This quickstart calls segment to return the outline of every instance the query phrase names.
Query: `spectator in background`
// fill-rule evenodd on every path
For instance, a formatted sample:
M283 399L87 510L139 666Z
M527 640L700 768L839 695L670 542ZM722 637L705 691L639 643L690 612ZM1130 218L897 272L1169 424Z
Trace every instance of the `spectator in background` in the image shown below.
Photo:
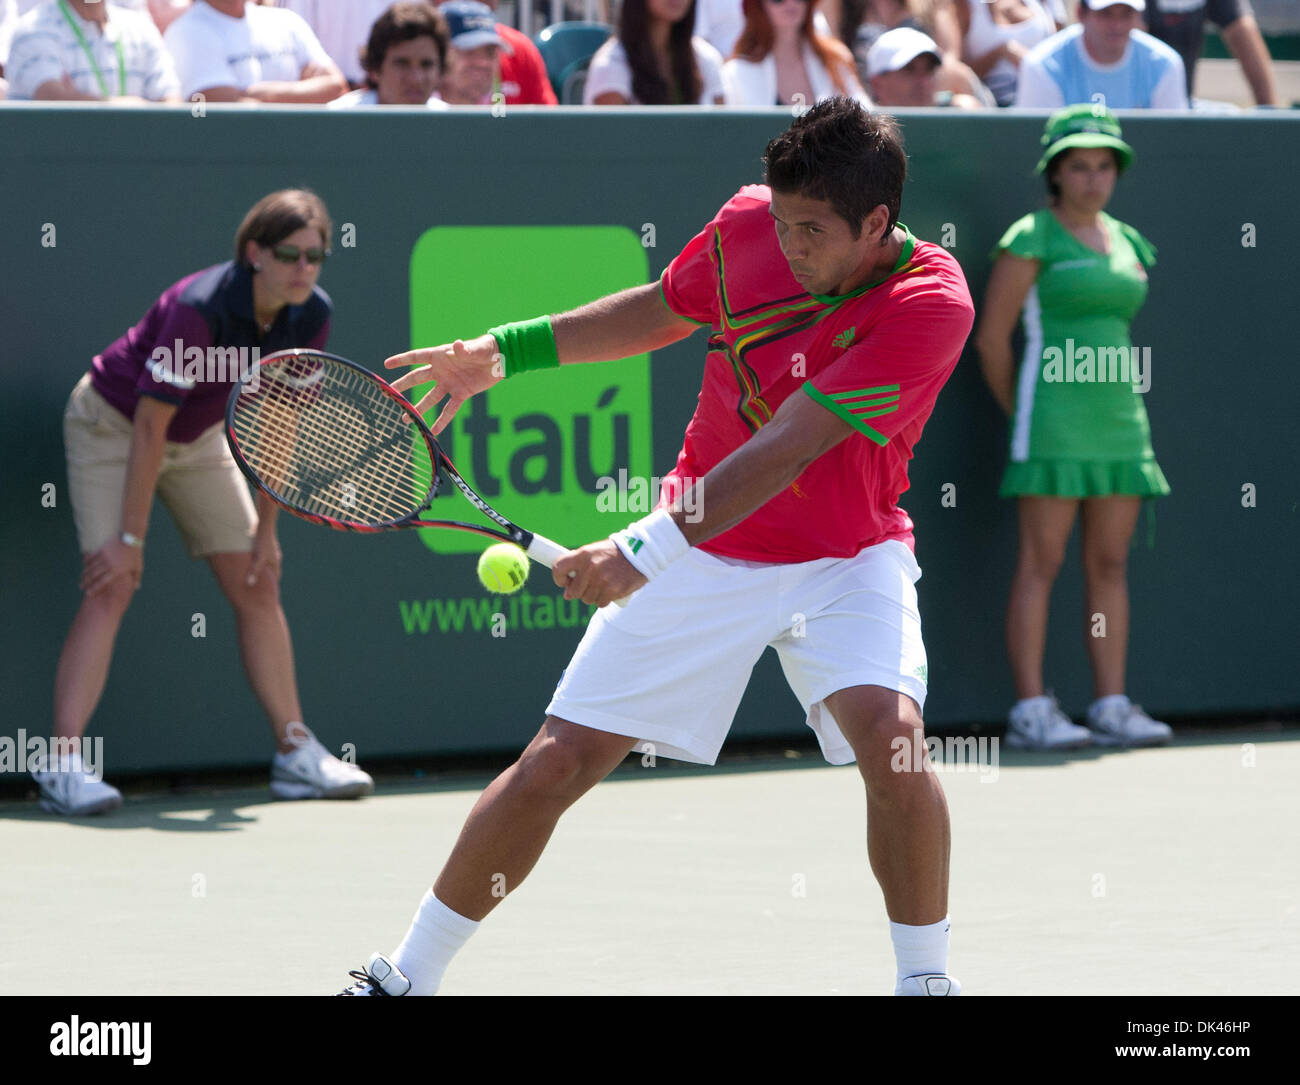
M432 108L446 109L448 104L437 95L445 64L448 45L448 31L446 21L437 9L426 3L395 3L379 17L371 29L362 59L367 85L328 103L327 108L336 109L380 105L426 105Z
M1182 61L1174 49L1139 29L1145 5L1144 0L1090 0L1097 7L1090 7L1087 0L1079 0L1079 24L1070 26L1035 46L1021 61L1015 104L1020 107L1056 109L1069 104L1100 102L1109 109L1187 109L1189 104Z
M499 58L501 89L505 103L509 105L559 105L548 75L544 61L538 48L526 34L504 23L496 22L494 27L506 46ZM495 10L496 0L487 0L488 6Z
M289 10L302 17L315 34L321 46L353 87L370 87L362 58L374 24L394 0L275 0L275 6Z
M348 84L304 20L293 12L263 6L243 0L196 0L192 7L174 21L163 38L175 61L180 78L182 96L189 100L196 92L213 102L253 101L273 103L325 103L348 91Z
M865 85L871 77L867 61L869 51L882 34L892 29L913 29L929 35L938 50L941 65L935 74L936 93L974 98L979 105L994 104L991 94L975 74L961 59L961 33L954 13L946 0L849 0L841 8L840 36L853 51L860 76Z
M584 105L720 105L725 103L721 56L708 42L694 36L694 0L623 0L617 34L600 47L591 61L584 91Z
M370 793L374 783L365 772L332 756L304 725L295 677L291 641L279 594L281 552L276 535L277 508L260 494L255 508L223 435L225 408L230 391L261 354L292 347L325 348L333 306L316 283L332 232L328 211L318 196L302 190L285 190L265 196L247 213L236 235L234 259L191 274L167 288L138 323L98 355L71 394L64 417L70 496L82 559L82 599L60 655L54 690L54 737L80 741L103 693L120 624L141 581L145 540L155 493L167 506L192 558L204 558L234 612L244 669L277 741L270 792L278 799L353 798ZM121 793L98 778L103 766L85 767L78 750L34 771L45 809L66 816L107 812L121 803ZM204 726L203 706L193 705L174 723Z
M0 76L3 76L13 30L19 18L19 13L16 0L0 0ZM0 98L3 98L4 81L0 78Z
M1010 458L999 493L1018 500L1019 552L1007 612L1007 643L1018 701L1010 713L1006 744L1031 749L1055 749L1086 745L1157 745L1171 740L1169 725L1151 719L1125 696L1129 614L1126 562L1142 499L1169 494L1169 487L1153 453L1147 414L1140 392L1149 387L1149 363L1135 367L1129 324L1145 301L1156 250L1137 230L1105 213L1118 177L1134 157L1112 112L1086 103L1053 113L1046 126L1038 172L1046 176L1050 206L1017 220L1000 239L975 339L983 373L999 406L1011 417ZM1045 691L1043 669L1050 596L1077 515L1082 517L1082 554L1085 577L1085 636L1094 678L1095 699L1087 712L1088 729L1074 725ZM1023 309L1025 353L1017 377L1010 338ZM1105 616L1104 636L1098 636L1095 615Z
M497 30L491 9L475 0L453 0L439 6L448 26L449 40L446 69L442 83L442 96L450 105L493 105L493 95L501 92L500 54L508 47Z
M998 106L1009 106L1014 102L1021 60L1033 47L1057 33L1069 21L1059 0L947 0L951 4L962 35L962 58L990 90Z
M47 0L20 18L14 29L6 69L10 97L17 99L126 102L135 101L179 101L177 74L159 32L148 16L97 0Z
M1248 0L1151 0L1146 11L1147 31L1175 49L1183 60L1188 96L1193 94L1195 65L1201 53L1206 19L1215 23L1226 46L1239 64L1258 105L1277 106L1278 102L1269 53Z
M726 58L732 55L746 23L743 9L743 0L696 0L695 12L694 35L710 43L722 58Z
M732 57L723 64L723 77L727 104L734 106L811 105L834 96L851 97L869 108L871 103L857 77L852 53L840 40L817 33L812 21L817 0L743 0L744 26Z
M911 28L900 27L885 32L873 44L867 55L867 65L871 96L878 107L953 107L963 109L980 109L983 105L971 95L939 90L936 81L941 62L938 46L929 36Z

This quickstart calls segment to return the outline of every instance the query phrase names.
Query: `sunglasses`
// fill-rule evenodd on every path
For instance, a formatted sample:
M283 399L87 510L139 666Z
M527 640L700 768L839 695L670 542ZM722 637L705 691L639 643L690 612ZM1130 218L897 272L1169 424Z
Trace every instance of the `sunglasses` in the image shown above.
M314 247L303 249L289 245L276 245L271 247L271 253L276 261L287 264L297 264L302 256L305 255L307 262L312 265L319 265L330 255L330 251L319 247Z

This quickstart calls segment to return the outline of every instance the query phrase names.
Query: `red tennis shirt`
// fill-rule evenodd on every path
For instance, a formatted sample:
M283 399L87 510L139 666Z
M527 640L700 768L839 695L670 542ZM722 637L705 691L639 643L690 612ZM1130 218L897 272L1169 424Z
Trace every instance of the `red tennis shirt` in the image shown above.
M663 483L660 502L665 505L753 435L791 394L808 395L859 431L817 459L791 485L736 526L700 545L706 552L753 561L787 563L852 556L864 548L894 538L914 547L911 518L896 503L908 486L907 464L941 388L957 363L973 323L974 309L959 263L942 247L907 236L899 261L888 277L843 296L810 296L795 279L778 243L767 186L744 186L670 264L660 280L664 303L677 315L710 327L702 389L675 466Z

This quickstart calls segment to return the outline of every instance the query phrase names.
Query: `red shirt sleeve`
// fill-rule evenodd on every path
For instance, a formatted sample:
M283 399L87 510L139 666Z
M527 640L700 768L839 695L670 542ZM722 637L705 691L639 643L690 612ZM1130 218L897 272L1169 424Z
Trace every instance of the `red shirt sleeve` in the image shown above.
M661 293L668 308L677 315L700 324L713 325L719 322L719 281L715 252L717 224L716 218L690 241L665 270L661 278Z

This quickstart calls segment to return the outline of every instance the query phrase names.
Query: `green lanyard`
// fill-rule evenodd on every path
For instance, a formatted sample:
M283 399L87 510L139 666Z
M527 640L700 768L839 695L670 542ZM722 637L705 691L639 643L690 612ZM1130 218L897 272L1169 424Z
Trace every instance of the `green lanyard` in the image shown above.
M104 98L108 98L108 89L100 68L79 25L74 19L64 0L59 0L59 6L64 18L73 30L83 51L90 62ZM119 69L119 96L126 96L125 60L120 35L115 42Z

